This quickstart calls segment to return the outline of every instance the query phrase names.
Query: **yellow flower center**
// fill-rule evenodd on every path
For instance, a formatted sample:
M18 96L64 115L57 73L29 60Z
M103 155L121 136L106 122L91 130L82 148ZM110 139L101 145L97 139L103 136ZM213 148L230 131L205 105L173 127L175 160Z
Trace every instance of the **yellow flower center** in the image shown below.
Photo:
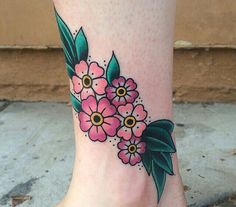
M90 88L92 85L92 80L90 76L88 75L84 75L82 79L82 83L85 88Z
M133 116L129 116L127 117L126 117L124 121L124 125L129 128L131 128L136 124L136 120Z
M122 87L118 87L116 91L117 96L121 97L125 96L127 92L126 88Z
M128 149L129 153L135 153L137 150L137 146L133 144L129 145Z
M90 119L93 125L98 126L102 125L104 120L103 117L100 113L96 112L94 112L91 116L91 118Z

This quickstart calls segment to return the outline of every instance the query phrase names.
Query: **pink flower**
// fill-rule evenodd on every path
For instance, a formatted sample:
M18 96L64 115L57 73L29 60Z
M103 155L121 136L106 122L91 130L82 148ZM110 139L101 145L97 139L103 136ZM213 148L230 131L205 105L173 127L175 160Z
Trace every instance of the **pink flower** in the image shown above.
M137 98L139 94L138 93L135 89L137 88L137 86L133 79L129 78L127 80L123 77L119 77L119 78L113 80L112 82L112 86L109 86L106 88L107 98L111 100L112 104L113 104L118 107L119 105L123 105L127 103L133 103L136 98Z
M93 141L98 141L102 142L106 140L108 136L112 137L116 135L117 129L120 125L120 122L118 118L114 117L114 115L116 112L116 108L112 105L110 103L108 99L106 98L99 99L98 103L94 96L89 96L89 97L81 102L82 110L83 111L79 112L80 127L83 132L88 132L88 134L89 138Z
M117 115L121 121L121 126L119 130L118 131L117 135L121 138L126 139L124 140L129 140L133 135L137 137L141 137L143 131L145 130L146 126L145 122L144 121L147 115L147 113L144 109L144 106L140 104L139 104L134 107L133 104L127 103L129 104L127 104L123 106L119 106L118 109L119 115Z
M82 60L79 64L76 64L75 69L75 71L76 75L72 77L73 88L76 94L82 93L81 94L81 100L85 99L90 96L95 96L95 94L101 95L105 94L105 89L107 85L107 83L106 79L102 77L104 73L104 69L103 68L99 66L97 62L92 62L89 66L86 62Z
M146 144L143 142L141 142L141 139L133 136L132 137L130 140L126 141L127 140L122 140L122 141L118 143L118 148L120 149L120 153L119 151L118 156L122 161L125 164L129 163L129 164L133 166L140 162L141 162L141 156L139 156L145 152L145 150Z

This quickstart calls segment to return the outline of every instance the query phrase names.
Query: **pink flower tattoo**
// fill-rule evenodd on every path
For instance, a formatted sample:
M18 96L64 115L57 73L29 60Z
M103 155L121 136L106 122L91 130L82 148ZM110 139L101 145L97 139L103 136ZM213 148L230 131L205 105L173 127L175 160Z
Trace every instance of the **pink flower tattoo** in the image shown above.
M107 83L106 79L102 77L104 73L104 69L97 64L99 63L94 62L90 63L90 65L85 61L81 60L80 63L75 65L75 74L77 74L72 77L73 88L74 92L81 95L81 100L85 99L90 96L95 96L95 94L101 95L105 94L105 89L107 85Z
M121 106L118 107L118 111L119 115L116 116L119 117L119 118L121 122L121 126L117 133L118 137L122 138L126 140L130 140L133 135L137 137L141 137L142 134L146 127L146 125L144 121L145 120L147 116L147 112L144 110L144 106L140 104L133 106L133 104L128 103L127 105Z
M118 78L113 80L112 82L112 86L108 86L106 89L107 98L111 100L112 104L113 104L117 107L121 105L123 105L127 103L133 103L138 96L139 94L135 89L137 88L137 84L135 83L133 79L129 78L127 80L123 77L122 76Z
M148 175L153 177L157 191L158 201L160 199L164 190L166 178L167 175L174 175L174 171L172 161L172 153L176 153L175 143L173 142L172 135L174 128L174 123L167 119L151 120L151 117L147 118L147 112L142 103L136 100L139 95L136 82L131 78L121 76L121 66L113 50L109 62L103 61L105 69L96 62L88 63L89 52L88 42L82 27L73 35L68 26L56 11L56 17L58 24L60 33L63 43L63 49L65 53L66 66L67 72L71 80L73 87L70 94L72 106L79 120L81 130L86 133L90 140L95 141L104 142L109 139L112 145L118 148L118 157L123 163L133 166L141 162L143 163L139 165L139 170L144 167ZM114 144L118 139L118 145Z
M133 166L141 162L141 153L142 155L145 151L146 144L145 143L140 140L142 139L132 136L133 137L129 140L122 140L118 143L118 147L120 150L118 154L118 156L122 161L124 164L128 164L128 163Z
M120 125L120 120L113 115L116 113L116 108L112 105L110 103L108 99L107 98L103 98L98 101L98 103L94 96L89 96L87 99L82 101L81 106L82 106L82 110L79 114L80 126L81 130L88 133L89 138L93 141L98 141L102 142L106 140L107 136L114 137L116 134L117 130Z

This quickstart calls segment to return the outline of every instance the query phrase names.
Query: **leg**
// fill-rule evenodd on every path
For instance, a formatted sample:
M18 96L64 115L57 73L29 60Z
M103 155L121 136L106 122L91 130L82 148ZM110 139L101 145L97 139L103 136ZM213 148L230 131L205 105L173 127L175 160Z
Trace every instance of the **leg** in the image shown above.
M58 19L65 50L67 66L70 78L76 143L76 155L73 176L69 190L66 196L59 206L64 207L86 207L90 206L103 207L109 206L116 207L155 207L159 199L158 206L163 207L175 206L180 207L186 206L184 198L181 180L179 175L175 147L169 134L172 133L171 122L165 121L156 123L159 127L150 127L151 122L162 119L172 119L172 83L173 36L175 5L175 0L143 1L139 0L121 1L107 0L95 1L73 0L64 1L60 0L54 0L56 10L59 15ZM68 32L64 24L67 25L73 36L68 38ZM167 144L165 139L170 140ZM112 50L114 52L111 59ZM164 128L159 128L164 124ZM150 135L153 139L149 140ZM147 172L151 173L150 177ZM171 157L173 161L172 167Z

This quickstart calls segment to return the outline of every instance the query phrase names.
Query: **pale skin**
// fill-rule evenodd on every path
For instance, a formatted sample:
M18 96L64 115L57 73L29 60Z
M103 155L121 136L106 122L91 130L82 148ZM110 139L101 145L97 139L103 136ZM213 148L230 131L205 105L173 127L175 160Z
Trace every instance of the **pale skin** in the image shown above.
M89 54L92 60L97 61L100 65L104 66L104 60L109 61L112 51L115 51L116 55L119 59L121 70L121 74L127 77L131 77L136 81L140 95L152 120L163 119L168 119L172 120L172 71L173 49L173 39L175 8L175 0L121 0L117 1L113 0L88 1L82 0L54 0L55 7L57 11L69 27L72 33L79 29L82 26L89 43ZM113 147L111 143L107 142L91 142L80 129L77 114L73 111L75 135L76 151L75 162L72 180L67 194L57 207L140 207L157 207L157 201L156 189L152 177L148 176L144 168L140 169L136 166L123 165L117 156L117 149ZM186 204L183 192L183 186L179 173L177 155L173 153L174 176L167 176L167 180L164 192L158 204L158 207L185 207Z

